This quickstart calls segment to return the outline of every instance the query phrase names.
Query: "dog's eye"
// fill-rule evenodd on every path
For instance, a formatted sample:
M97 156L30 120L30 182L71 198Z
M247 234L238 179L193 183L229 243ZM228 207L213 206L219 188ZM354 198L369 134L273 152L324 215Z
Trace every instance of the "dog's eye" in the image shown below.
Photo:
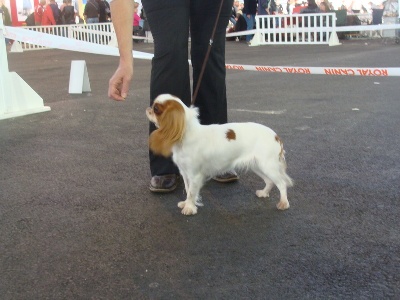
M154 113L158 115L158 114L162 113L161 112L158 105L156 103L153 108Z

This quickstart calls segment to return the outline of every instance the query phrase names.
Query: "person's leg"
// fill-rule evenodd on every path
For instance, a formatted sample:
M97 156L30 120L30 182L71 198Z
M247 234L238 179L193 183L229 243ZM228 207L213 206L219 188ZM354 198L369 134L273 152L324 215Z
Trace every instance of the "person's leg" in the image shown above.
M141 0L144 8L154 40L154 57L152 61L152 66L150 84L150 106L158 95L168 93L178 97L186 104L190 104L191 99L188 57L189 12L189 1L183 0L171 0L167 1L149 0ZM150 168L152 176L171 174L179 174L179 171L171 159L155 155L150 152ZM154 125L150 123L150 132L156 129Z
M255 16L253 15L249 15L250 17L249 19L245 13L243 16L245 18L247 26L247 30L252 30L254 28ZM250 35L246 35L246 41L249 42L250 42L253 36L251 33Z
M225 47L226 29L230 16L232 4L232 0L223 0L223 5L219 19L210 54L201 83L195 104L200 109L200 120L202 124L221 124L227 122L227 105L226 90ZM191 2L191 9L190 13L191 23L191 58L193 70L193 90L195 89L198 81L215 23L221 0L196 0Z
M203 77L201 80L199 91L196 99L194 105L198 107L200 111L200 120L202 124L222 124L227 122L226 72L225 63L225 49L226 29L230 16L232 0L223 0L223 4L216 31L213 41L209 58L207 62ZM197 0L191 2L191 9L190 13L191 25L191 56L193 71L193 90L195 90L207 51L209 43L216 20L221 0ZM235 181L239 178L234 171L214 177L214 179L220 182L230 182Z

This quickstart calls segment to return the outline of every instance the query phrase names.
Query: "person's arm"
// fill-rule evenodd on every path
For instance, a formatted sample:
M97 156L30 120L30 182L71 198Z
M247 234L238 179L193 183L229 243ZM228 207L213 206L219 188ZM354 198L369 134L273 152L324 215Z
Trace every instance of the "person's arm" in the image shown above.
M109 85L108 96L115 100L123 100L127 97L131 80L133 75L132 36L133 12L134 10L133 5L133 1L121 0L113 0L110 5L111 9L112 19L117 38L120 56L119 65L113 76L110 78Z

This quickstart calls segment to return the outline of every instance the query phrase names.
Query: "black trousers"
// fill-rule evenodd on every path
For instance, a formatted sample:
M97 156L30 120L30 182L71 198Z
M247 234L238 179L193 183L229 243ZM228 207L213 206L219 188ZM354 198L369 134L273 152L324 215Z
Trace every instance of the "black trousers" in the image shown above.
M188 42L190 29L191 47L191 58L193 74L193 89L196 87L217 15L221 0L170 0L166 1L152 0L142 0L143 5L154 40L154 57L152 61L152 67L150 85L150 106L158 95L168 93L178 97L189 106L191 101L190 71L188 61L189 57ZM232 0L222 0L223 4L211 50L210 56L207 63L195 105L200 109L200 120L202 124L227 123L227 113L225 55L225 43L226 27L228 23L233 2ZM150 168L152 176L168 174L179 174L178 170L171 159L155 155L150 152ZM154 125L150 124L150 133L155 129Z

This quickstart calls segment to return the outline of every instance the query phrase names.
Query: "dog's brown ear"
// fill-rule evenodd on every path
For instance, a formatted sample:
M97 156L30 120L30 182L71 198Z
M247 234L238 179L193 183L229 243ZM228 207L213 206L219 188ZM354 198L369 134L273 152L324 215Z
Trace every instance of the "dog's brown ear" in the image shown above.
M157 129L151 133L149 139L149 147L152 152L157 155L161 155L165 157L170 157L172 154L172 145L167 145L164 140L162 132L160 132L160 129Z
M185 113L184 109L181 104L176 101L172 100L165 101L160 110L157 114L157 117L159 128L151 133L149 140L149 146L153 153L167 157L171 156L172 150L173 145L181 141L185 130Z

